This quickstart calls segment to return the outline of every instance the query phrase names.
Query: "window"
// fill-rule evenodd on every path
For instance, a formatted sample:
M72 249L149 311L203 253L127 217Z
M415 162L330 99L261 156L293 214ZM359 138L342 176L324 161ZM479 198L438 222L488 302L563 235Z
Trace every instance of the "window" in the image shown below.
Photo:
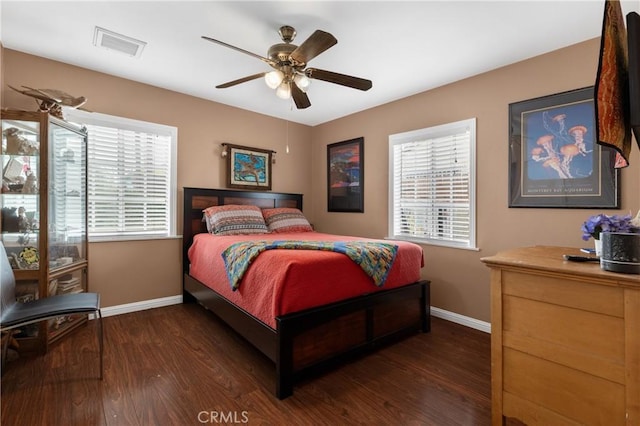
M139 239L175 236L176 208L176 161L177 129L173 127L112 116L75 110L65 111L68 120L86 126L88 131L88 224L90 241Z
M413 240L417 242L464 248L475 248L475 132L476 118L389 136L389 201L389 237L396 239Z

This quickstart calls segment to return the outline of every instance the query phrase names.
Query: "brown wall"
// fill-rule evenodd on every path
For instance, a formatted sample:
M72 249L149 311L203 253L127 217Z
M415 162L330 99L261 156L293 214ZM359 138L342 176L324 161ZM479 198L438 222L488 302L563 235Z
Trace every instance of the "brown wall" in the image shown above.
M595 39L407 98L318 126L313 129L313 176L326 176L326 144L362 136L365 140L365 214L327 213L326 208L326 184L324 179L313 179L314 216L316 227L321 231L379 237L387 235L388 205L388 135L475 117L477 121L477 243L480 252L424 245L426 265L422 276L432 281L431 293L433 306L485 321L490 321L489 272L479 259L510 247L534 245L556 245L579 247L594 245L581 240L580 226L587 217L601 211L576 209L508 209L508 107L510 103L593 85L596 75L599 40ZM640 156L635 146L629 168L622 170L622 212L637 212L640 207Z
M182 230L182 188L186 186L220 188L225 186L225 162L220 156L220 143L225 142L277 151L277 162L273 168L273 191L300 193L305 195L305 203L311 198L311 176L309 172L311 160L311 127L292 123L288 125L290 153L285 155L286 133L286 122L281 120L120 78L115 77L11 50L3 49L3 65L2 106L32 110L37 106L32 99L8 89L6 85L61 89L77 96L82 95L88 98L86 108L97 112L174 126L178 127L178 164L177 168L178 202L178 233ZM177 295L181 294L181 263L182 253L181 238L163 240L91 243L89 249L90 270L89 275L90 289L101 293L103 307L111 306Z
M422 275L432 281L432 304L440 308L489 322L489 273L479 259L508 247L541 244L581 247L591 244L580 240L580 224L597 210L544 209L507 209L508 103L592 85L597 65L598 40L592 40L312 128L295 124L289 125L291 153L284 156L284 121L165 90L5 49L3 59L2 106L34 109L30 99L6 89L6 84L56 88L88 97L87 108L104 113L178 126L178 211L181 207L181 188L185 186L224 187L224 164L219 156L219 143L224 141L279 151L274 172L273 191L305 193L305 213L320 231L382 238L387 234L388 158L388 135L473 117L477 117L477 241L480 251L424 246L426 265ZM118 243L91 243L90 248L90 286L103 294L103 305L110 306L180 294L181 240L162 240ZM326 208L326 144L359 137L365 137L365 213L327 213ZM630 167L622 172L622 212L640 209L640 155L635 147Z

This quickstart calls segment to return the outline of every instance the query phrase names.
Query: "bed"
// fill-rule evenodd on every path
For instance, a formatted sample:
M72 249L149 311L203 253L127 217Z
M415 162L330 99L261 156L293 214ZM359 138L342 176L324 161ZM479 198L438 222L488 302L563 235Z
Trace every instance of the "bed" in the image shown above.
M275 363L276 369L275 394L280 400L292 395L294 383L306 377L415 333L430 331L430 313L429 282L413 275L398 275L396 266L392 267L384 286L378 289L369 282L369 287L357 289L359 278L348 274L356 289L354 293L344 293L321 302L315 301L308 307L305 300L299 297L293 302L270 301L265 305L272 311L265 313L245 304L243 292L253 270L259 271L260 262L267 263L286 252L299 257L301 251L287 250L268 250L259 255L246 271L239 290L231 288L224 267L209 277L201 269L202 260L198 260L196 247L212 240L227 238L209 235L206 224L203 220L203 210L213 206L241 205L256 206L262 209L289 208L302 210L302 195L279 193L196 188L184 188L183 243L183 290L185 303L197 302L215 314ZM324 240L328 235L309 232L311 239ZM311 272L308 281L317 283L319 274ZM394 265L401 259L402 242L397 242L399 249ZM296 234L281 234L284 239L294 238ZM328 253L324 256L347 257L337 253ZM259 239L274 240L269 233ZM215 262L222 263L216 252Z

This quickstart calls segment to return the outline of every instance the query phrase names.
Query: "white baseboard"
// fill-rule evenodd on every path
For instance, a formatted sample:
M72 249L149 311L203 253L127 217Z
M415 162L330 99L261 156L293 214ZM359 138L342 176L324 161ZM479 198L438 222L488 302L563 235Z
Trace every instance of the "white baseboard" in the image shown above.
M183 302L183 296L180 295L130 303L121 305L106 307L101 309L102 316L105 317L135 312L155 308L179 304ZM430 310L432 316L440 318L469 327L491 334L491 324L486 322L442 309L431 306Z
M487 322L479 320L435 307L431 306L431 315L440 318L456 323L472 328L488 333L491 333L491 324Z
M105 317L140 311L148 309L161 307L183 303L183 295L176 295L167 297L149 300L102 308L101 311L102 316Z

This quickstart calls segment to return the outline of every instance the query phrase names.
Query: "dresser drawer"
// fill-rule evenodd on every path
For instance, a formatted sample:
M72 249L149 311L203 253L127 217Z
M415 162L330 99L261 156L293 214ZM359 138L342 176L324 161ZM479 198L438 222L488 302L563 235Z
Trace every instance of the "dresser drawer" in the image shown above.
M624 372L625 350L624 320L617 317L554 304L505 295L503 299L503 345L527 353L622 384L625 382Z
M502 294L511 295L544 302L620 317L624 317L624 297L622 289L617 287L604 285L593 284L578 277L562 276L557 276L550 274L523 273L506 270L502 272Z
M505 397L504 413L508 416L520 411L517 407L525 402L529 405L527 410L520 414L520 420L530 424L541 424L535 420L534 413L549 410L559 415L557 424L569 424L573 421L580 424L603 425L623 425L625 421L625 389L623 385L617 384L565 366L505 347L503 361L504 374L503 393L515 396L511 398ZM561 417L567 421L560 422Z

